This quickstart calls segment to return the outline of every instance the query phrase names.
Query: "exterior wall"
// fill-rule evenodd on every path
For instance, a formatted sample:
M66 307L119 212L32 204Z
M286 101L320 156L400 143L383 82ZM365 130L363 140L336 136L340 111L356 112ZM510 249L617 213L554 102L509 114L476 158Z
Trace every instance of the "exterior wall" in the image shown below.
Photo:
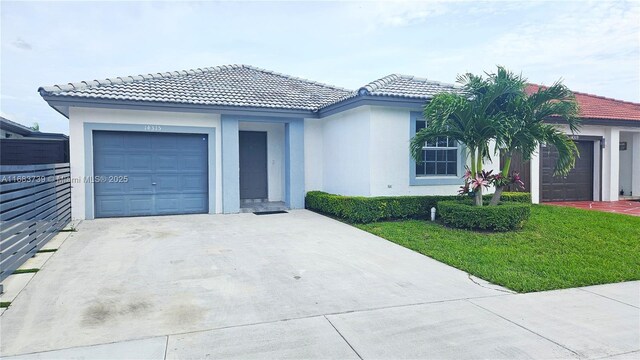
M371 106L363 106L323 118L323 126L323 144L322 161L323 167L322 182L324 191L337 194L366 196L370 196L370 128Z
M530 190L532 201L532 203L536 204L540 203L541 194L540 193L540 165L541 159L540 157L539 146L537 151L532 155L530 161Z
M304 151L305 183L305 192L323 189L323 121L319 119L304 119L304 139L305 147Z
M337 194L367 196L428 195L455 195L461 185L452 183L457 177L428 177L429 184L419 185L412 179L409 146L411 135L411 113L410 109L373 106L358 107L320 119L280 119L264 117L228 117L229 124L236 124L227 140L237 137L237 130L267 131L268 141L268 163L269 199L273 201L287 201L294 208L303 207L303 191L321 190ZM209 167L215 169L214 184L210 184L210 193L215 193L214 204L210 203L210 212L237 212L223 209L223 156L233 155L233 143L224 155L222 121L220 114L106 109L97 108L71 107L69 111L71 179L82 179L92 175L90 143L86 143L86 124L103 124L126 125L145 132L145 125L173 126L183 128L215 129L214 156L209 157ZM640 162L640 129L596 126L584 126L579 135L604 137L606 145L601 154L600 141L594 141L594 199L618 200L619 186L631 188L635 194L640 196L640 166L631 166ZM73 219L85 219L93 185L82 182L72 184ZM531 191L534 202L539 202L539 159L536 153L531 162ZM621 156L617 146L621 137L628 142L629 150ZM485 169L499 171L499 161L485 163ZM228 171L230 182L238 183L237 176ZM227 170L238 167L229 161Z
M410 109L381 107L372 107L370 136L371 144L370 150L371 168L371 196L425 195L455 195L460 188L460 184L436 185L411 185L410 177L410 152L409 145L411 137L411 113ZM434 180L451 180L452 176L440 177L428 177ZM457 180L461 177L452 177Z
M640 197L640 131L633 133L633 148L632 161L633 165L632 172L632 192L634 197Z
M619 189L624 191L624 195L628 195L632 192L632 187L633 159L634 146L633 137L634 134L629 132L620 132L620 142L627 142L627 149L619 151L619 170L620 168L619 177Z
M322 143L307 144L306 154L307 182L306 191L320 188L327 192L345 195L374 196L428 195L453 195L457 193L462 183L461 176L428 177L429 185L420 185L412 184L410 172L411 166L409 144L411 136L411 113L410 109L372 106L363 106L322 119ZM322 160L322 183L313 179L314 173L309 162ZM486 162L484 169L498 171L499 162ZM313 128L305 136L311 138L318 128ZM323 147L322 157L315 153L317 147ZM494 191L490 188L487 193Z
M371 165L371 196L429 195L456 195L461 186L464 166L460 166L459 176L432 176L418 178L430 184L423 184L419 181L412 181L410 167L412 166L409 145L412 136L411 127L411 111L407 109L382 107L373 107L371 119L371 147L370 151ZM499 161L487 162L483 163L485 170L499 171ZM460 161L467 163L467 157L464 150L459 148ZM487 189L484 193L491 193L494 189ZM491 143L489 147L493 150L495 144Z
M239 122L239 131L260 131L267 132L267 137L268 187L268 201L284 201L284 155L285 133L284 124L278 123Z
M84 219L86 214L87 194L87 187L93 185L84 183L83 179L92 175L86 165L87 161L86 156L92 152L85 152L85 123L117 124L140 125L140 131L144 131L144 126L149 125L212 128L216 129L215 134L215 159L209 159L209 166L214 168L216 174L221 174L221 158L220 119L219 114L206 114L124 110L75 107L70 107L69 112L70 160L71 176L74 181L81 181L72 184L72 219ZM220 177L216 176L213 186L215 190L215 204L210 204L210 212L222 213L222 190Z
M605 143L605 148L603 152L602 167L603 165L602 188L602 201L615 201L619 199L619 141L620 129L607 127L604 129Z
M604 146L603 150L599 141L594 141L594 189L593 200L598 201L615 201L619 199L620 186L625 190L625 194L629 194L628 189L633 190L634 181L639 181L636 186L640 192L640 180L634 180L640 178L640 169L632 165L639 162L634 159L634 154L638 152L637 158L640 159L640 149L636 150L634 139L640 139L640 128L632 128L585 125L581 128L577 135L585 136L604 137ZM540 174L539 157L536 153L531 162L531 187L532 199L535 204L540 202L540 187L539 180ZM627 153L619 151L619 141L628 141ZM558 126L566 132L570 133L567 126Z

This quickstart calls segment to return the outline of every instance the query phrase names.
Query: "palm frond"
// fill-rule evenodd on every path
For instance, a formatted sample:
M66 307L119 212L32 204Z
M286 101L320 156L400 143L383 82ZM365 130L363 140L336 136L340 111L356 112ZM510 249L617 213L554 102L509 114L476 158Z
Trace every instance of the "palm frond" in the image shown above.
M554 126L553 125L545 124L544 134L545 132L544 141L546 143L554 146L558 152L558 157L555 166L554 175L559 176L566 176L575 165L575 158L580 156L575 142L571 139L563 132Z

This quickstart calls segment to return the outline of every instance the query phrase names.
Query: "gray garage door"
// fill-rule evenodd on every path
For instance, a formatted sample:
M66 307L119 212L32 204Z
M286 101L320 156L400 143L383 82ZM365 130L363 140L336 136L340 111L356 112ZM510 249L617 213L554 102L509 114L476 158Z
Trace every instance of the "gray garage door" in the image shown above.
M580 157L576 159L575 166L566 177L552 176L558 155L557 149L550 145L542 147L541 166L541 195L542 201L574 201L593 200L594 156L594 143L591 141L576 141L576 145L580 153Z
M178 134L96 131L93 135L94 157L94 171L95 217L135 216L197 213L204 213L208 212L207 135L197 134Z

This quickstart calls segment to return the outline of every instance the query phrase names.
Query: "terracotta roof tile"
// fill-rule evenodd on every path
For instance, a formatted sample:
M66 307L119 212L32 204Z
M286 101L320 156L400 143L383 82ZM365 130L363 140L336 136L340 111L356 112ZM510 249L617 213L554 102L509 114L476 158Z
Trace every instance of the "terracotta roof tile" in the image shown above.
M587 119L622 120L631 120L640 121L640 104L631 102L614 99L580 92L573 92L580 107L580 117ZM541 86L534 84L529 84L525 91L530 94L536 92Z

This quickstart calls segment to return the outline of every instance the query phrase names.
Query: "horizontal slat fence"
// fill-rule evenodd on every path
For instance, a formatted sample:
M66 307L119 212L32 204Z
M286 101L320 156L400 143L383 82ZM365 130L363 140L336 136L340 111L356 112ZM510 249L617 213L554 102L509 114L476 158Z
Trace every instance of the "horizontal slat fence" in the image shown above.
M2 281L33 255L64 227L68 224L71 218L71 195L70 170L68 162L58 164L30 165L0 165L0 281Z

